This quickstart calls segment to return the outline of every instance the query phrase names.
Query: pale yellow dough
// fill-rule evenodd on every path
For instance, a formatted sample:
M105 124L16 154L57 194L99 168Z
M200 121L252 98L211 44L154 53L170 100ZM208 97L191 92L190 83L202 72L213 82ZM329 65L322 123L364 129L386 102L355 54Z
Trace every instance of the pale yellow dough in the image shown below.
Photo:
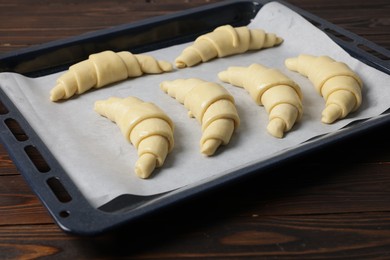
M329 124L345 117L351 112L355 111L360 107L362 100L362 95L361 91L363 84L359 76L344 63L336 61L327 56L315 56L302 54L297 57L286 59L285 64L288 69L298 72L307 77L313 84L318 93L326 100L325 108L322 113L322 122Z
M217 83L210 82L195 78L179 79L171 81L165 81L160 84L161 89L169 95L175 98L189 110L189 116L197 119L202 126L202 136L200 141L201 153L207 156L212 156L220 145L225 145L229 143L233 133L238 126L240 121L235 105L234 98L227 90Z
M253 64L248 67L230 67L226 70L219 73L218 77L223 81L239 87L245 88L249 93L255 102L259 105L264 105L265 108L269 116L269 121L267 129L270 134L278 138L282 138L285 132L289 131L295 123L295 122L301 118L303 112L302 105L302 95L300 87L293 81L276 69L271 69L259 64Z
M130 52L124 51L120 52L106 51L90 55L88 59L75 64L69 67L69 70L62 75L57 79L56 86L51 90L50 95L51 102L69 98L76 94L81 94L92 88L100 88L109 84L127 79L128 78L137 77L145 74L157 74L165 72L172 71L173 67L171 63L157 60L151 56L140 54L133 54Z
M252 50L258 50L275 46L279 44L284 40L272 33L267 33L261 29L250 29L246 26L238 27L233 27L230 25L224 25L219 27L218 27L212 32L199 36L192 45L184 49L182 53L175 59L175 64L177 68L182 68L194 66L202 62L206 62L217 57L223 57L246 52Z
M96 112L116 123L120 129L125 138L135 146L138 151L139 158L135 165L135 172L141 178L148 178L156 167L162 167L168 153L173 149L174 143L174 139L173 135L174 129L174 124L167 114L153 103L145 102L135 97L130 97L124 98L112 97L106 100L100 100L95 102L94 108Z

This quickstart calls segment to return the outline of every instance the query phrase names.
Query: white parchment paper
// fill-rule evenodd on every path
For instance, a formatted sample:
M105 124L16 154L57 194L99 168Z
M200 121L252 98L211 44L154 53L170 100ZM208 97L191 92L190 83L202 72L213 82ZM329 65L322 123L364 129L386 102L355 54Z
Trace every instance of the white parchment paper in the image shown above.
M92 205L99 207L121 194L151 195L202 182L230 173L242 167L256 163L271 157L287 148L292 148L315 136L335 131L354 120L378 116L390 107L389 76L352 58L321 31L312 25L295 12L278 3L269 3L263 7L248 27L253 28L261 28L274 33L283 38L284 42L277 47L214 60L197 66L158 75L149 75L124 81L98 90L94 90L64 102L54 103L49 100L49 92L62 72L35 79L12 73L0 73L0 86L8 95L52 152L75 183ZM162 168L156 170L151 178L146 180L139 179L134 172L134 165L137 159L137 153L134 147L123 138L117 125L93 111L94 101L114 96L125 97L131 95L159 105L175 122L175 146ZM220 148L213 157L205 157L199 153L199 144L201 129L199 123L194 119L189 118L183 105L160 90L159 85L163 80L170 80L195 77L220 83L235 97L238 111L241 119L241 124L228 145ZM219 81L217 73L231 66L248 66L253 63L258 63L279 69L294 80L301 86L304 96L304 116L283 139L274 138L266 132L268 117L263 107L257 106L245 90ZM364 83L362 105L358 111L332 125L321 124L321 112L324 107L324 100L316 92L308 79L284 67L284 59L302 54L327 55L337 60L345 62L360 75ZM157 58L172 62L189 43L155 51L148 53Z

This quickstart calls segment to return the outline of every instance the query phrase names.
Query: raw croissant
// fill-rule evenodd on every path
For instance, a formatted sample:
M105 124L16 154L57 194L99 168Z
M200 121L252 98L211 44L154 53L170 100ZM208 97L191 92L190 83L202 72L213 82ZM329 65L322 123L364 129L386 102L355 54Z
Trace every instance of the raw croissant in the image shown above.
M275 137L282 138L285 132L289 131L295 123L301 117L303 112L302 105L302 95L300 87L293 81L276 69L270 69L259 64L253 64L248 67L230 67L226 70L219 73L218 76L221 80L236 86L245 88L258 105L264 105L265 108L269 116L269 122L267 128L268 132Z
M130 97L124 98L112 97L106 100L100 100L95 102L94 108L96 112L116 123L127 140L133 144L138 151L139 158L135 165L135 173L141 178L148 178L156 167L162 167L168 153L173 149L174 143L173 135L174 125L171 119L158 107L152 103L145 102L135 97Z
M144 73L155 74L171 71L173 69L171 63L164 61L159 61L152 57L152 56L140 54L136 55L126 51L118 52L116 53L112 51L104 51L102 52L90 55L88 59L70 66L68 71L57 79L57 85L50 91L50 99L53 101L57 101L61 99L67 99L76 94L80 94L92 88L99 88L107 85L116 82L132 77L137 77L143 75Z
M240 120L235 105L233 96L224 88L220 85L215 83L209 82L194 78L188 79L179 79L172 81L165 81L161 83L160 87L169 95L175 98L189 110L189 116L194 117L202 124L202 137L200 141L201 153L208 156L213 155L218 147L222 144L224 145L228 144L234 131L238 127Z
M259 29L250 29L245 26L239 27L233 27L230 25L224 25L217 28L212 32L199 36L192 45L184 49L180 56L176 58L175 63L177 68L191 67L199 63L208 61L217 57L223 57L246 52L250 50L258 50L278 45L284 40L272 33L267 33L263 30Z
M289 70L298 72L307 77L313 84L320 95L325 99L326 103L325 108L322 112L322 122L330 124L337 120L346 117L349 113L358 109L362 101L361 89L363 85L362 81L359 76L355 73L344 63L338 62L327 56L315 56L302 54L297 57L286 59L285 64Z

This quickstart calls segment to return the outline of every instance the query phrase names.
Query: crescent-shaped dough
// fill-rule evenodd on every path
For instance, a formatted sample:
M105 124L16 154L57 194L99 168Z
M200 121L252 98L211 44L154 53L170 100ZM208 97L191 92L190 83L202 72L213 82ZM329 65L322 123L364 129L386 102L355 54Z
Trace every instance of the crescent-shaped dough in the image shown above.
M200 141L201 153L208 156L213 155L219 146L228 144L234 131L238 127L240 120L235 105L233 96L227 90L217 83L209 82L195 78L179 79L171 81L165 81L160 84L161 89L184 105L189 111L189 116L194 117L201 123L203 133Z
M145 102L135 97L130 97L124 98L112 97L106 100L100 100L95 102L94 108L96 112L116 123L120 129L125 138L135 146L138 151L139 158L135 166L135 171L138 176L142 178L148 178L156 167L162 167L168 153L173 149L174 143L173 133L174 129L174 125L171 119L158 107L152 103Z
M125 51L115 53L112 51L105 51L90 55L88 59L75 64L69 67L69 70L63 74L57 79L56 86L51 90L50 95L51 102L69 98L76 94L81 94L93 88L100 88L109 84L123 80L132 77L137 77L143 75L144 73L151 74L157 74L174 70L172 66L169 62L163 61L159 61L149 55L137 54L135 55L129 52Z
M325 108L322 112L322 122L329 124L345 117L351 112L356 111L360 106L362 102L362 94L361 90L363 85L362 81L359 76L344 63L336 61L327 56L315 56L302 54L297 57L285 59L285 64L288 69L298 72L302 75L306 76L313 84L318 93L326 100Z
M259 64L253 64L248 67L230 67L225 71L220 72L218 76L221 80L236 86L245 88L249 93L255 102L259 105L264 105L265 108L269 116L269 122L267 128L268 132L275 137L280 138L284 137L284 133L290 130L297 120L301 118L303 112L302 105L302 95L300 87L293 81L276 69L271 69Z
M246 26L238 27L233 27L230 25L224 25L219 27L218 27L212 32L199 36L192 45L184 49L182 53L175 59L175 64L177 68L182 68L194 66L202 62L206 62L217 57L223 57L246 52L252 50L258 50L275 46L279 44L284 40L272 33L267 33L261 29L250 29Z

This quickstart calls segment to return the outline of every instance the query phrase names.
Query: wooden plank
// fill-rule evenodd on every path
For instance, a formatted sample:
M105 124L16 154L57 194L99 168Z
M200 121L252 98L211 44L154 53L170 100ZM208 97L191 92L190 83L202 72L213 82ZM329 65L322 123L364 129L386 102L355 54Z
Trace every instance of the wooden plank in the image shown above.
M6 52L46 42L78 35L87 32L94 31L153 17L167 14L220 1L215 0L179 1L101 1L93 5L86 1L54 1L49 4L45 1L41 0L33 2L35 6L39 6L39 8L31 8L31 2L27 1L15 1L11 3L0 3L0 9L8 11L2 13L0 28L1 41L0 42L0 52ZM24 19L18 19L22 13ZM40 18L45 16L45 20Z
M13 175L9 176L0 176L0 225L32 224L41 223L53 223L52 219L42 204L24 180L21 175Z
M48 256L55 257L59 259L110 259L122 257L128 259L182 259L186 258L197 259L247 259L271 258L326 259L345 257L355 259L369 259L380 258L387 255L390 244L389 230L390 226L390 213L384 213L378 214L362 213L357 215L345 214L334 215L288 216L263 217L251 216L237 218L227 215L215 217L210 215L207 222L193 221L177 221L179 218L164 219L156 218L148 220L135 226L130 226L123 228L118 233L86 239L82 237L69 236L53 225L24 225L8 226L0 228L0 250L7 259L27 259Z
M14 175L18 174L16 167L9 156L4 146L0 144L0 176L5 175Z

